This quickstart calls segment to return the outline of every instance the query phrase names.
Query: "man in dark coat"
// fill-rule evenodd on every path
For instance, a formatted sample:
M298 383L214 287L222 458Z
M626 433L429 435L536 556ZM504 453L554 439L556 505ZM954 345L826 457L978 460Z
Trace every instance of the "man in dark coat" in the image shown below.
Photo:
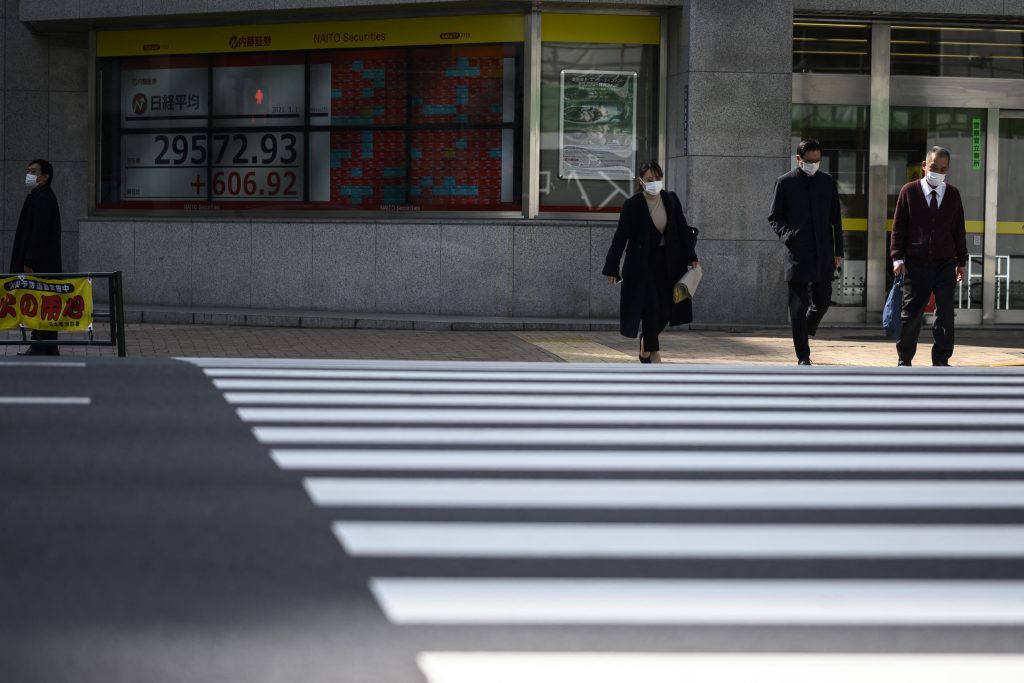
M798 145L797 168L777 179L768 222L787 248L787 264L785 276L789 287L789 310L795 350L799 365L811 365L808 335L814 335L831 302L833 273L843 260L843 247L840 205L836 180L829 175L818 171L823 150L817 140L804 140Z
M28 193L20 214L13 246L10 267L11 273L57 273L62 271L60 214L56 197L51 187L53 180L53 167L47 160L37 159L29 163L25 183ZM59 355L58 346L33 345L18 355ZM57 332L32 330L32 340L57 340Z
M954 349L954 324L953 293L956 283L962 280L967 258L964 210L959 190L945 181L950 161L950 151L936 145L928 154L922 165L924 177L903 186L898 196L892 227L891 252L895 275L904 275L901 335L897 343L898 366L910 366L915 355L925 306L934 292L936 313L933 329L932 365L947 366Z

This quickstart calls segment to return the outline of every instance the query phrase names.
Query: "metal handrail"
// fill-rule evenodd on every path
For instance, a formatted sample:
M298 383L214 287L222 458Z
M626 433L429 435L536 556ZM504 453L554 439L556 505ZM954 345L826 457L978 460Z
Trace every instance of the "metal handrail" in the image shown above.
M21 340L0 340L0 345L19 345L29 343L35 346L108 346L116 347L118 357L126 357L124 312L123 279L121 271L104 272L46 273L39 272L25 273L0 273L0 278L26 276L55 280L81 278L105 278L108 283L108 307L106 312L93 311L93 319L110 319L110 340L97 340L90 329L87 340L28 340L26 334L26 328L21 328Z

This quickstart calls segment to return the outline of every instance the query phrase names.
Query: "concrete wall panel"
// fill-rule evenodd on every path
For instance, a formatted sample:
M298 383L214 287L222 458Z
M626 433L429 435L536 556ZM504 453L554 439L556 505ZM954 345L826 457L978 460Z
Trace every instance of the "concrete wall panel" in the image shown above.
M620 289L619 285L609 283L606 276L601 273L607 252L610 246L615 230L615 225L592 225L590 229L591 243L590 280L590 316L600 318L618 318Z
M6 18L4 22L3 55L4 87L8 90L29 90L44 91L48 90L49 62L47 43L46 39L32 34L27 26L14 18ZM48 3L38 3L44 5Z
M254 223L252 227L252 240L251 305L256 308L278 308L307 309L311 307L312 271L312 225L303 223Z
M135 266L128 287L134 297L128 301L167 305L188 305L192 303L191 280L191 224L176 222L136 222L135 227Z
M689 154L695 156L709 155L778 157L789 155L791 128L792 74L729 73L691 72L689 84Z
M789 170L785 160L778 158L709 157L690 157L689 162L690 186L689 201L686 211L688 221L702 230L699 239L734 240L776 240L767 222L776 177Z
M514 228L514 295L513 314L517 316L568 317L588 317L590 308L591 270L591 242L590 229L587 225L543 224L530 225L520 224Z
M28 160L44 156L48 154L49 142L48 114L49 102L49 94L44 91L8 91L4 95L4 151L6 160Z
M136 297L136 293L128 284L134 282L135 236L134 224L128 221L85 220L79 223L78 263L77 268L83 271L122 271L125 300L132 303L143 300ZM103 302L107 301L105 283L101 283L94 291L97 301Z
M375 273L377 310L383 312L414 312L430 314L437 314L440 310L440 269L441 226L421 223L393 224L382 223L376 226L376 266Z
M778 35L790 37L792 30L792 15L786 2L751 2L744 0L691 1L689 16L689 39L690 43L689 70L697 72L714 72L769 73L790 74L792 69L791 51L778 49Z
M512 297L513 229L511 225L490 223L476 224L444 224L441 234L440 287L440 314L465 315L510 316L512 311Z
M312 308L340 311L374 311L376 297L375 277L376 261L376 229L373 223L358 224L348 223L320 223L312 225L313 254L312 279L313 287Z
M704 276L697 294L694 298L694 323L785 324L787 320L787 288L784 278L784 253L781 245L765 242L738 240L701 240L698 253L701 260Z
M252 275L253 267L252 244L252 226L249 222L211 223L202 222L191 225L190 261L191 265L190 287L192 304L199 306L247 307L252 303Z

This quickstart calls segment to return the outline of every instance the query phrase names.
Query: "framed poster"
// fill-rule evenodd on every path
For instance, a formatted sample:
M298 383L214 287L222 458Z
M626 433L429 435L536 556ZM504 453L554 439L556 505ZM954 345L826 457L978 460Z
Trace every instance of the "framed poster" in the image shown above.
M637 76L636 72L562 70L560 83L559 160L559 177L563 179L603 179L628 180L634 177L636 149L636 102Z

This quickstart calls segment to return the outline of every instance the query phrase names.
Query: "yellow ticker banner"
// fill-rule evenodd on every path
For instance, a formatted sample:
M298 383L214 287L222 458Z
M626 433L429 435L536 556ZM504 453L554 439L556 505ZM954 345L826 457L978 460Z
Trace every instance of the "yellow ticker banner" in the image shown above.
M524 14L493 15L433 17L335 22L204 27L204 28L107 31L97 33L97 56L101 57L236 53L430 45L523 42L525 33Z
M541 18L541 36L543 42L609 43L620 44L659 44L661 40L661 29L660 18L656 16L554 13L542 13Z
M92 327L93 309L92 285L90 278L75 278L61 279L41 278L30 275L17 276L0 278L0 329L11 329L23 326L29 329L45 331L83 331Z

